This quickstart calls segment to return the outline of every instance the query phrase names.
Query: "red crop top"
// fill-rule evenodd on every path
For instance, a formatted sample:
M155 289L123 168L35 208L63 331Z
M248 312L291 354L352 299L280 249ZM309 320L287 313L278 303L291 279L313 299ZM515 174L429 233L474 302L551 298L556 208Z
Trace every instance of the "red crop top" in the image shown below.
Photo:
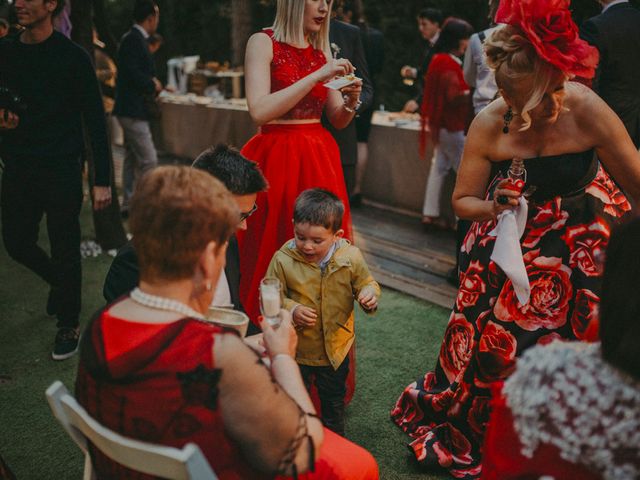
M305 48L297 48L286 43L277 41L273 37L273 30L267 29L262 31L272 39L273 49L273 59L271 63L271 93L281 90L289 86L322 67L326 62L326 58L323 52L314 48L310 45ZM318 82L313 88L295 107L279 118L285 120L319 119L321 115L328 96L328 89Z

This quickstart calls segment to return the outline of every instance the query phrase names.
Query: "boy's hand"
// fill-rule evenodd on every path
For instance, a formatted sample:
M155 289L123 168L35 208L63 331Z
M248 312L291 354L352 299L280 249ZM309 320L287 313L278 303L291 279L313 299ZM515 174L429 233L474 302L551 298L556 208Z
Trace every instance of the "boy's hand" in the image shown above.
M358 303L361 305L364 310L368 311L372 311L376 309L378 304L376 295L375 290L371 287L367 286L362 289L357 299Z
M317 314L314 309L302 305L298 305L294 310L293 315L293 322L295 326L306 327L313 327L317 320Z

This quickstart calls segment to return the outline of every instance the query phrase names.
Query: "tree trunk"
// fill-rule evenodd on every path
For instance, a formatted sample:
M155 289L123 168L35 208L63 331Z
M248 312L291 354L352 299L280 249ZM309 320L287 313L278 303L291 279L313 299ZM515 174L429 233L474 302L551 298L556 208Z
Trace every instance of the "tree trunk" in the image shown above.
M93 17L98 36L101 41L105 43L105 49L107 53L111 58L115 59L117 55L117 50L118 44L109 27L105 10L104 0L93 0Z
M97 243L105 250L118 248L126 243L126 236L121 219L117 191L115 186L113 161L110 148L109 159L111 163L111 185L112 201L109 207L99 211L92 210L95 234ZM92 18L93 12L92 3L85 0L71 0L72 39L87 50L93 61L93 23ZM93 153L89 145L86 128L83 128L85 135L85 145L83 157L88 166L88 182L90 193L94 184L94 168Z
M252 23L252 8L250 0L232 0L232 26L231 30L232 60L232 67L242 66L244 62L244 56L246 44L248 39L252 33L253 28Z
M79 44L87 50L93 59L93 48L92 33L93 23L92 19L93 11L91 3L84 0L71 0L71 12L72 34L72 40Z

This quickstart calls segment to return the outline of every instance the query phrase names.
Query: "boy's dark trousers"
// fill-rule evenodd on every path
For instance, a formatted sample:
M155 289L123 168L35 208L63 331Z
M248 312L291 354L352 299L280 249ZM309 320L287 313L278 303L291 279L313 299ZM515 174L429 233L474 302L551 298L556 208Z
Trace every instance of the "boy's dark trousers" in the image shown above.
M344 424L345 401L346 391L346 381L349 371L349 357L347 355L342 363L335 371L332 366L313 366L299 365L302 376L307 390L311 391L311 387L314 382L320 399L322 421L324 426L338 434L344 436L345 431Z

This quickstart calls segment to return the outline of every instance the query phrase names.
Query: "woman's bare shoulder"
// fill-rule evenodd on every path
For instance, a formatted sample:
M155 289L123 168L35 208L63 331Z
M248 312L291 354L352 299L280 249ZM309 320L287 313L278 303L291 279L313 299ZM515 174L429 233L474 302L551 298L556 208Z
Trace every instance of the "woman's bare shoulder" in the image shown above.
M566 91L565 106L571 111L578 115L590 115L601 106L603 102L599 96L592 90L584 84L577 82L571 81L566 83Z
M221 333L214 334L215 342L216 362L223 364L229 362L233 362L235 355L239 349L244 350L245 344L237 335L232 332L225 332ZM248 346L246 351L249 351Z
M248 40L246 48L246 56L252 60L266 59L270 62L273 56L273 45L271 37L264 30L253 34Z
M247 43L247 51L250 51L250 49L260 49L261 51L268 50L272 50L272 39L266 31L262 30L251 35Z
M506 104L502 98L498 98L488 105L476 115L472 122L470 129L470 133L481 133L483 134L497 131L501 129L504 122L504 113L506 109Z

